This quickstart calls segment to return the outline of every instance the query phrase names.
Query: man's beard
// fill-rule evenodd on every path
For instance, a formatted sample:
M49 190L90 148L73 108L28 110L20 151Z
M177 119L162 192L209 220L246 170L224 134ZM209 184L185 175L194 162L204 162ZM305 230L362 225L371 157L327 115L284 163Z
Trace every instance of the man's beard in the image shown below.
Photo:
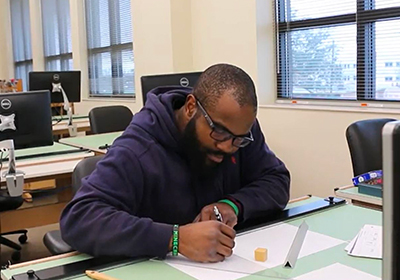
M194 174L196 178L202 181L213 178L216 174L218 170L218 163L212 162L208 159L207 154L226 155L225 153L215 150L208 149L202 146L201 145L198 139L196 131L196 117L193 117L188 123L183 132L182 143L187 156L189 164L192 174Z

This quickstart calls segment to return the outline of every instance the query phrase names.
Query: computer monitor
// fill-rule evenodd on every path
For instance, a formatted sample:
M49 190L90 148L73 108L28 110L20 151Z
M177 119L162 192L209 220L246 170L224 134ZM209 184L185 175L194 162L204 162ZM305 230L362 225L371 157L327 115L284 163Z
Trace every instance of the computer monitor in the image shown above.
M400 280L400 121L394 121L386 124L383 129L382 136L383 176L383 271L383 280Z
M181 73L169 74L157 75L141 76L141 83L143 100L143 104L145 104L147 97L147 93L151 90L157 87L162 86L172 86L193 87L202 73L203 72L190 72L186 73Z
M5 94L0 94L0 141L8 139L14 140L14 145L15 149L52 145L53 144L51 111L50 102L50 92L48 90L44 91L21 92Z
M81 71L42 71L44 72L36 71L33 72L29 72L29 90L49 90L51 94L51 103L63 103L64 100L61 91L53 92L54 84L60 84L68 97L68 101L74 103L81 101Z

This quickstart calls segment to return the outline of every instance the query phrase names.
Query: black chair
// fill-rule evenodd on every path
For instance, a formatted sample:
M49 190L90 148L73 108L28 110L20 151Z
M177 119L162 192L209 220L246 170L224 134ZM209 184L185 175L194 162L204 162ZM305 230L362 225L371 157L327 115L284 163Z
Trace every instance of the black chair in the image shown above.
M121 131L125 130L130 123L132 119L133 115L131 111L128 107L120 105L116 106L111 106L97 107L92 109L89 113L89 118L91 129L92 134L99 134L104 133Z
M26 243L27 239L27 230L23 229L22 230L18 230L10 232L2 233L0 235L0 244L11 248L15 250L12 254L11 259L14 261L19 261L21 257L21 246L10 240L4 237L4 236L8 235L21 234L18 239L21 244ZM14 197L4 196L0 196L0 212L8 211L17 209L23 204L23 200L22 196Z
M382 130L384 125L388 122L395 121L395 119L384 118L380 119L373 119L357 121L349 126L346 131L346 136L351 156L354 177L370 171L382 169Z
M74 193L81 187L81 179L91 174L95 169L97 162L102 159L104 155L97 156L86 158L79 162L74 169L72 176L72 189ZM46 233L43 239L43 241L46 247L51 253L51 254L56 255L65 253L73 251L73 248L69 246L66 242L63 241L60 230L55 230Z

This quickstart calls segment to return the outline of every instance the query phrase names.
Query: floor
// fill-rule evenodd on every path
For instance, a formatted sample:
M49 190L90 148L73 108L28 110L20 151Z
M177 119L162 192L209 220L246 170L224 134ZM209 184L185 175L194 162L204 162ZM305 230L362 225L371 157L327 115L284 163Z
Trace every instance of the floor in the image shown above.
M59 228L59 223L50 225L28 229L28 242L22 245L21 258L20 262L23 262L37 259L50 256L51 255L43 243L43 237L47 231L55 230ZM0 252L0 265L3 266L7 264L10 259L11 261L11 256L14 250L8 247L1 245ZM14 235L12 236L7 236L7 238L17 243L19 235Z

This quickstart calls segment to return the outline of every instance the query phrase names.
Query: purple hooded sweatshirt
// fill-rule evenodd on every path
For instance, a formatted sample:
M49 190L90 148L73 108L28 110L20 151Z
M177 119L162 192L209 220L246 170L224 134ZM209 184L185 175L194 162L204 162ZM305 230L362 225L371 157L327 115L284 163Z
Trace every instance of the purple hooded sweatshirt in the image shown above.
M198 182L191 173L187 158L179 142L182 136L174 121L174 107L183 104L191 89L175 87L156 88L149 93L147 102L143 109L133 117L132 121L121 137L117 139L91 175L82 180L82 185L71 202L67 205L62 214L60 224L63 239L76 250L96 256L126 256L130 257L147 256L165 257L168 252L169 242L172 235L173 224L183 225L192 222L204 206L229 196L241 204L240 221L265 214L273 210L283 209L288 201L289 195L290 175L285 166L266 145L258 121L254 123L252 130L254 141L231 156L227 156L218 167L218 171L209 182Z

